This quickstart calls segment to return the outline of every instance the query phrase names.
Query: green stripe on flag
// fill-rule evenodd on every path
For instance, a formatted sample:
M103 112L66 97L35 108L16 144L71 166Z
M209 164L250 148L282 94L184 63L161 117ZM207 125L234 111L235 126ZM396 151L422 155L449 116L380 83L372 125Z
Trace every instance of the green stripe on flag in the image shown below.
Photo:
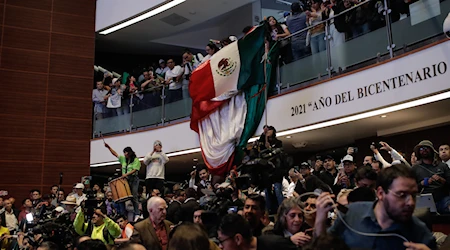
M265 39L268 34L263 24L238 42L241 64L240 73L237 88L245 93L247 105L247 113L243 132L240 139L239 143L236 148L235 160L235 164L238 165L242 162L243 154L243 148L246 148L247 142L255 133L264 113L266 101L265 94L264 85L267 81L268 92L272 89L275 83L275 73L278 54L278 44L271 43L271 48L267 56L266 71L266 79L265 81L264 62L261 62L265 52Z

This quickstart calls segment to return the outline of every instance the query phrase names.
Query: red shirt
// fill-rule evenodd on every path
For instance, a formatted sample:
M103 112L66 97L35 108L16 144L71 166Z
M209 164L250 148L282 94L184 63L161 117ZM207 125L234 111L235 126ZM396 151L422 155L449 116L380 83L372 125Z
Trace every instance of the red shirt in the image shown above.
M156 224L149 218L150 219L155 230L157 236L159 240L162 250L166 250L167 248L168 241L168 237L164 222L162 222L158 225L154 225Z

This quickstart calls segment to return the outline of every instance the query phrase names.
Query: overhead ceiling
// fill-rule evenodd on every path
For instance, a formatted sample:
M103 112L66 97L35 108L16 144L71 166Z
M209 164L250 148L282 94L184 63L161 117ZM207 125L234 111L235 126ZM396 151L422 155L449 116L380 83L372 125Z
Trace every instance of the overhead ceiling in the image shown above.
M421 106L387 114L386 118L377 117L373 117L329 127L291 135L289 139L285 137L277 139L282 140L285 151L291 154L309 152L313 153L354 143L355 140L379 135L390 135L418 130L450 123L450 115L447 110L450 105L450 99L441 101ZM192 168L192 159L197 158L201 160L201 153L182 155L183 156L172 157L166 167L166 176L181 175L188 175ZM113 175L118 165L103 167L91 168L91 174L95 174L109 176ZM296 148L292 144L305 145L304 147ZM140 173L141 177L145 175L145 169L143 168Z
M138 54L155 54L159 55L170 54L174 54L174 51L179 51L183 48L188 48L203 49L210 39L220 39L231 34L228 33L230 25L236 28L232 32L240 32L246 25L252 25L252 12L251 3L256 0L188 0L188 1L157 15L107 35L103 35L97 34L97 40L96 49L102 51Z

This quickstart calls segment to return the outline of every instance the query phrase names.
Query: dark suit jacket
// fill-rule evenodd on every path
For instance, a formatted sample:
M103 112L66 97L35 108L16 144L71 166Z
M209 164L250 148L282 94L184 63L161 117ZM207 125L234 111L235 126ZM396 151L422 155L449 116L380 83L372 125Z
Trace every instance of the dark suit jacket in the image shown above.
M181 204L177 201L173 201L173 202L169 204L167 211L167 219L175 224L179 223L182 219L182 217Z
M139 222L134 225L134 230L130 240L131 242L138 243L142 245L148 250L162 250L159 240L157 236L154 228L150 219L146 219L140 222ZM167 237L169 237L170 229L171 231L170 226L174 224L169 221L165 220L164 221L164 222L167 234Z
M182 204L181 207L182 220L185 221L193 222L193 215L196 209L197 210L199 207L199 203L194 199L192 199L187 202Z
M215 192L217 190L214 188L216 184L220 184L224 182L224 178L220 176L211 174L211 185ZM196 183L197 189L198 198L199 197L205 196L204 195L201 191L202 189L206 189L207 188L204 184L203 186L200 180L199 182Z

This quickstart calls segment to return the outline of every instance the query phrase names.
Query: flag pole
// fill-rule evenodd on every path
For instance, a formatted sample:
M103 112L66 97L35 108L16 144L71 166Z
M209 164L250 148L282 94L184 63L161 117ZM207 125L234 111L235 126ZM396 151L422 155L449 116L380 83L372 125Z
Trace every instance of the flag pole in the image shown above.
M268 93L268 83L269 81L270 83L270 78L268 82L267 78L267 59L269 51L269 42L267 41L265 41L265 47L264 45L265 50L264 61L264 70L265 88L265 111L264 109L265 117L265 125L268 126L268 118L267 111Z

